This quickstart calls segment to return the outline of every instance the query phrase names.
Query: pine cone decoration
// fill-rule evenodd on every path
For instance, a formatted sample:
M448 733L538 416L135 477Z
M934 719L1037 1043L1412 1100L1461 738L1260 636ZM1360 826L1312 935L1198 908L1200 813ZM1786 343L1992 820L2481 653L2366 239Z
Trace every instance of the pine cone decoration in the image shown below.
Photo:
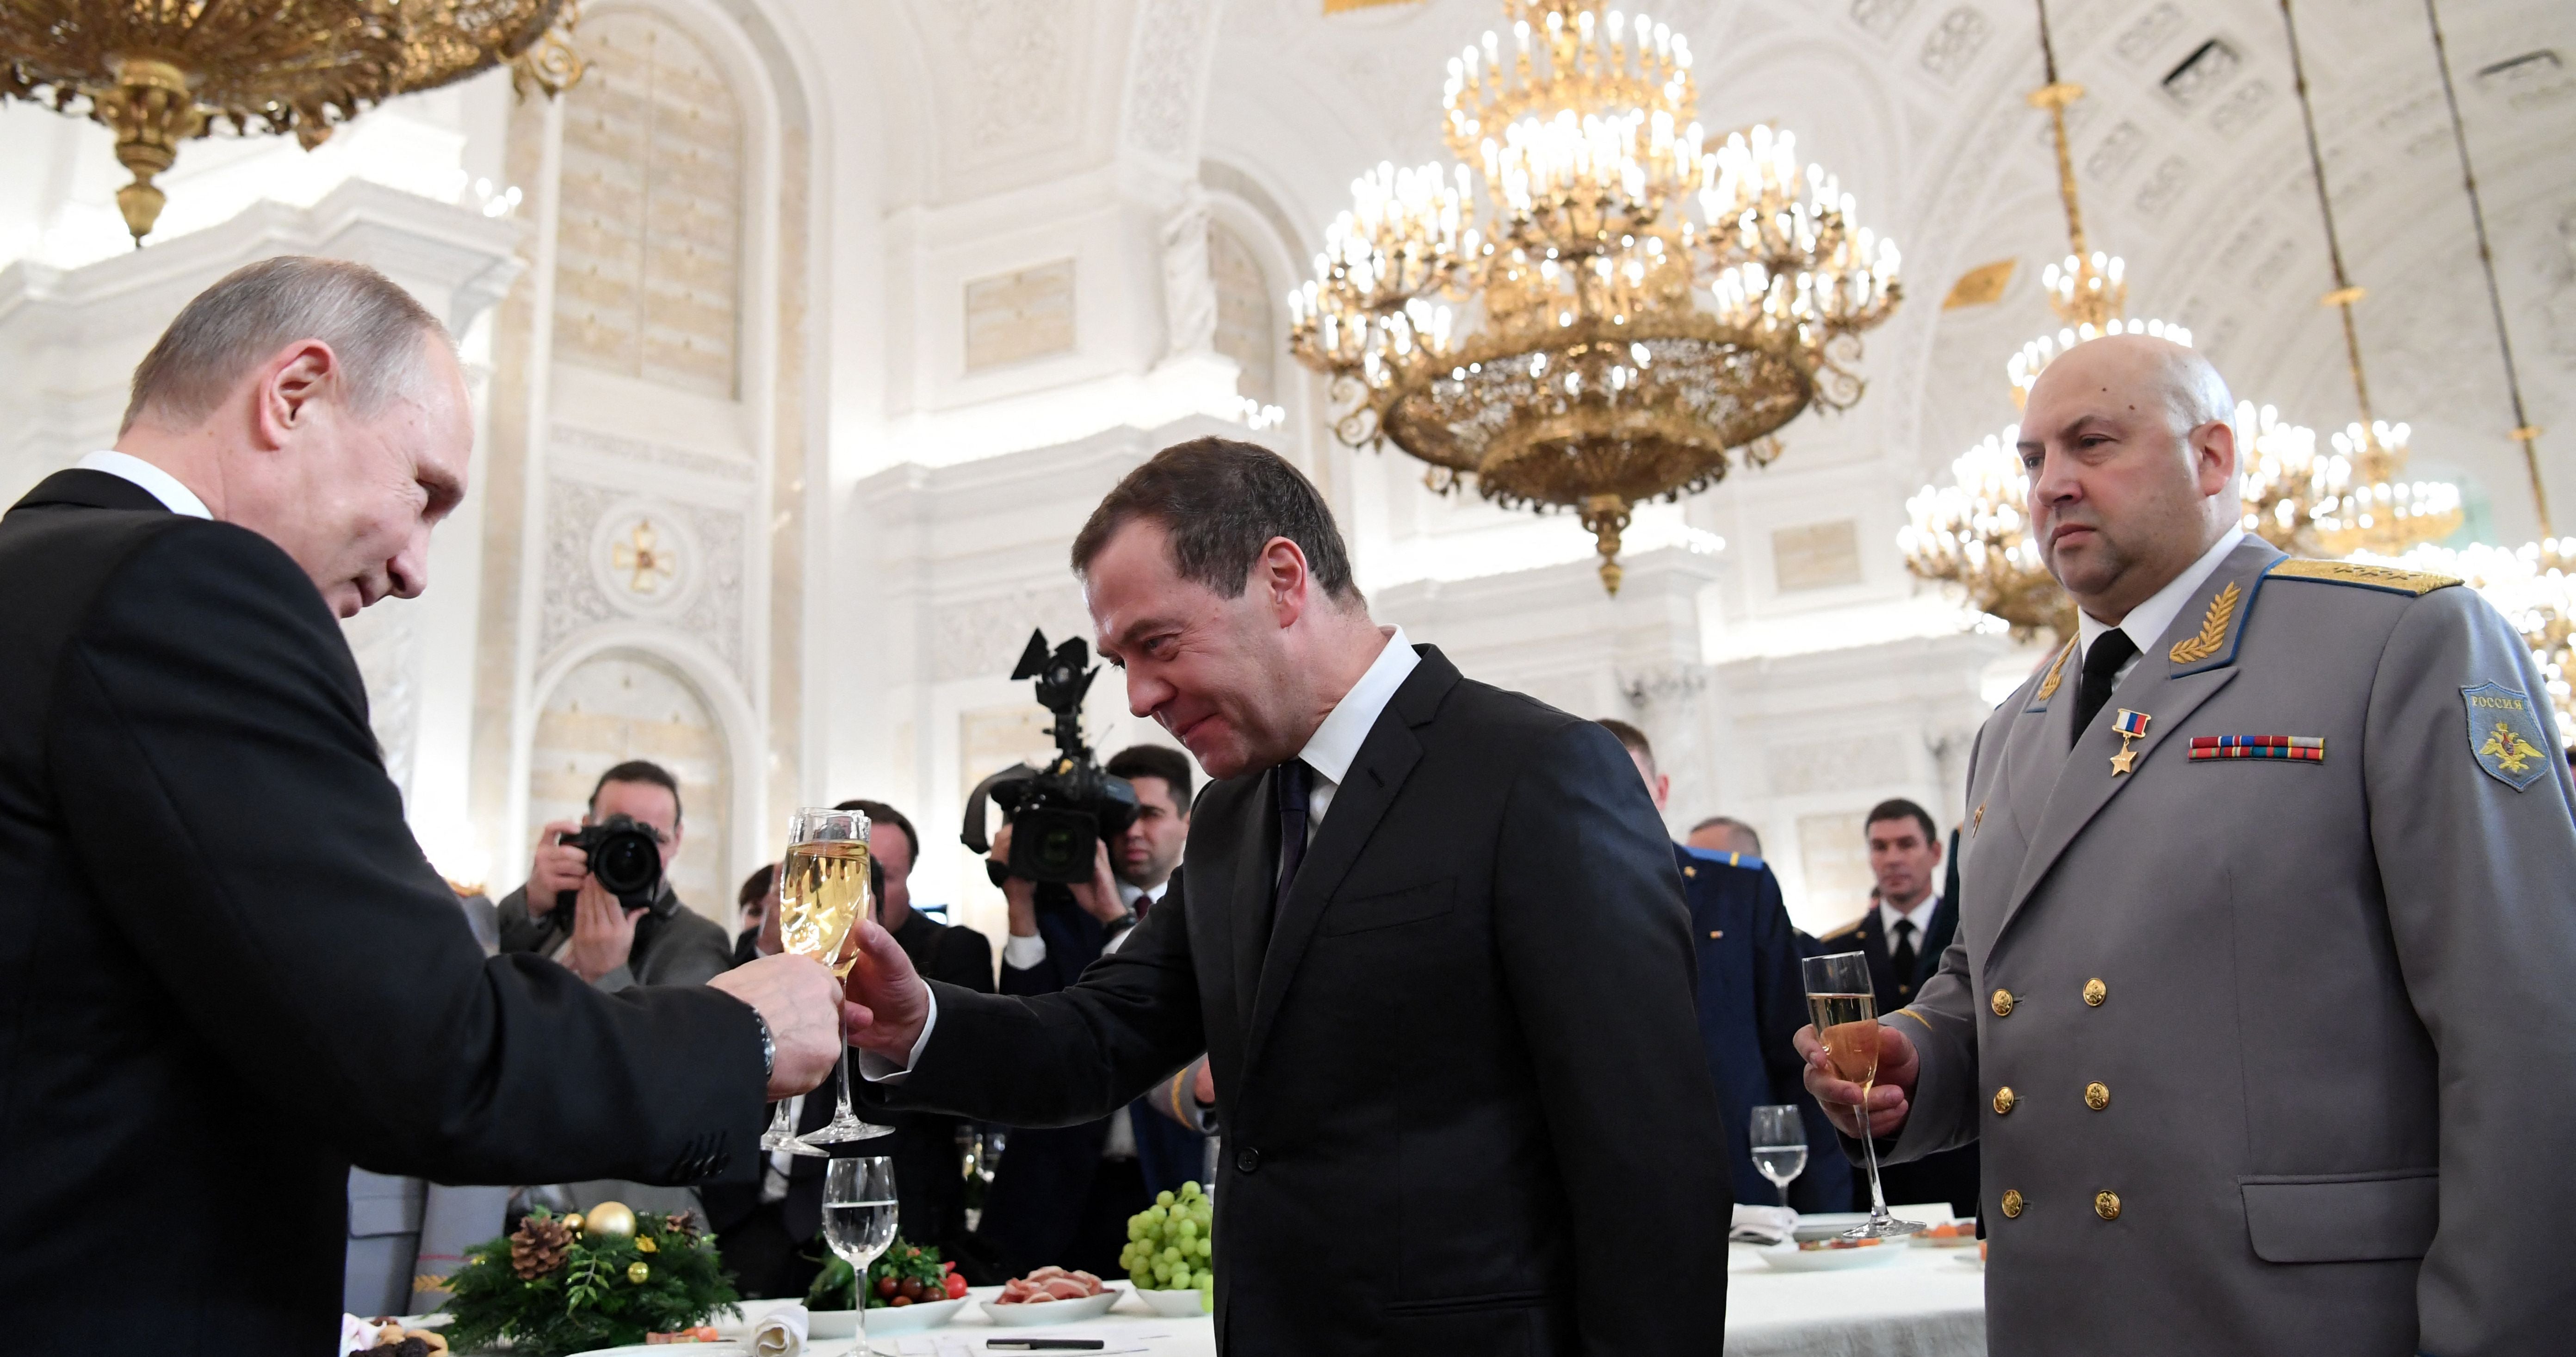
M564 1266L568 1249L573 1239L571 1230L558 1219L529 1217L510 1237L511 1263L514 1272L521 1280L534 1280Z
M666 1216L666 1231L678 1234L687 1239L694 1240L698 1234L698 1228L691 1210L683 1210Z

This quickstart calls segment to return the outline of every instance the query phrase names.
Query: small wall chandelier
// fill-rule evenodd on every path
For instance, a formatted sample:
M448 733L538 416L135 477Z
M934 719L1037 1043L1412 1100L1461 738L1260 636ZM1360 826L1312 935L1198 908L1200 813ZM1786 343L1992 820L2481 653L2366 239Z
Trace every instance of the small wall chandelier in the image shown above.
M1793 135L1763 125L1714 137L1696 122L1690 43L1666 25L1580 0L1505 0L1509 37L1490 32L1449 62L1445 134L1455 165L1380 166L1353 183L1354 205L1329 226L1313 279L1290 293L1292 353L1332 378L1337 435L1352 446L1394 445L1431 464L1426 483L1443 493L1469 486L1505 506L1573 509L1595 536L1605 588L1618 590L1620 537L1634 504L1703 490L1727 474L1733 452L1758 467L1779 453L1771 434L1811 405L1845 408L1860 396L1857 334L1883 322L1900 299L1897 248L1854 222L1854 202L1820 166L1800 164Z
M235 132L293 133L308 151L363 108L402 93L444 85L505 62L552 94L571 85L582 69L566 40L576 0L266 0L254 6L214 0L0 0L0 94L67 110L86 99L89 116L115 134L117 159L135 178L116 192L119 209L139 247L167 200L153 179L173 165L179 144L228 121Z

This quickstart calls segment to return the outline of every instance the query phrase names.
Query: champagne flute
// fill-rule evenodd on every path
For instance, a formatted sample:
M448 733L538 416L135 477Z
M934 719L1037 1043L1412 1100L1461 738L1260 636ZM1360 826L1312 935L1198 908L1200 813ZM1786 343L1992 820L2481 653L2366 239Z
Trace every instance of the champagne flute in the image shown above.
M1857 1108L1873 1206L1867 1223L1843 1233L1844 1239L1873 1239L1912 1235L1924 1229L1922 1223L1895 1219L1888 1214L1869 1124L1868 1093L1874 1083L1879 1047L1875 992L1865 953L1851 952L1803 959L1802 968L1814 1028L1837 1077L1861 1085L1864 1098Z
M823 1196L823 1234L832 1251L851 1265L858 1280L859 1306L854 1311L855 1338L851 1354L868 1352L864 1321L869 1265L891 1246L898 1229L898 1205L892 1158L882 1156L833 1158L827 1165Z
M875 913L870 873L868 816L858 811L807 808L791 817L790 844L779 878L782 944L788 951L817 958L830 967L836 979L845 980L859 958L856 922ZM892 1134L892 1128L869 1124L854 1114L850 1082L850 1052L845 1044L837 1067L837 1108L833 1122L797 1139L810 1148Z
M1751 1108L1750 1135L1751 1153L1758 1171L1779 1190L1781 1206L1787 1207L1786 1192L1789 1183L1801 1175L1807 1161L1808 1149L1799 1108L1794 1105L1768 1105Z

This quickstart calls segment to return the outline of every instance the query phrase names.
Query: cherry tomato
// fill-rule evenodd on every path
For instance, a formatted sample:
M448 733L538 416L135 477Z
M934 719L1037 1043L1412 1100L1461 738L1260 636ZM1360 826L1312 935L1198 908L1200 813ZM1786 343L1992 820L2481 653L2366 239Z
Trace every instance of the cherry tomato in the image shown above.
M962 1298L968 1293L966 1279L952 1272L945 1276L944 1288L946 1297L950 1299Z
M913 1299L908 1296L898 1295L889 1302L890 1307L904 1307L913 1304Z
M880 1296L889 1297L894 1296L899 1288L898 1280L890 1275L880 1277L876 1284L876 1291Z

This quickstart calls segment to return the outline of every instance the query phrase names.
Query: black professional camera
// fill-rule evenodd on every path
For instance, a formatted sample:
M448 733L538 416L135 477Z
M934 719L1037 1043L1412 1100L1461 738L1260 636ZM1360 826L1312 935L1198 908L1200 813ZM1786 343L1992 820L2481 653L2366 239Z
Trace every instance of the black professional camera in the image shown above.
M1082 638L1068 639L1050 654L1042 631L1035 631L1011 677L1015 680L1035 679L1037 700L1056 716L1052 733L1060 755L1042 771L1021 763L991 775L973 788L966 810L961 841L979 854L991 850L986 828L988 800L1004 807L1012 830L1008 869L987 863L996 885L1010 875L1042 883L1077 884L1092 879L1097 843L1113 839L1133 822L1138 808L1131 784L1102 771L1083 739L1080 724L1081 703L1097 671Z
M557 842L585 850L590 874L627 908L652 908L658 903L662 879L661 836L656 829L619 813L574 834L560 835ZM577 892L559 891L557 905L563 919L569 920Z

